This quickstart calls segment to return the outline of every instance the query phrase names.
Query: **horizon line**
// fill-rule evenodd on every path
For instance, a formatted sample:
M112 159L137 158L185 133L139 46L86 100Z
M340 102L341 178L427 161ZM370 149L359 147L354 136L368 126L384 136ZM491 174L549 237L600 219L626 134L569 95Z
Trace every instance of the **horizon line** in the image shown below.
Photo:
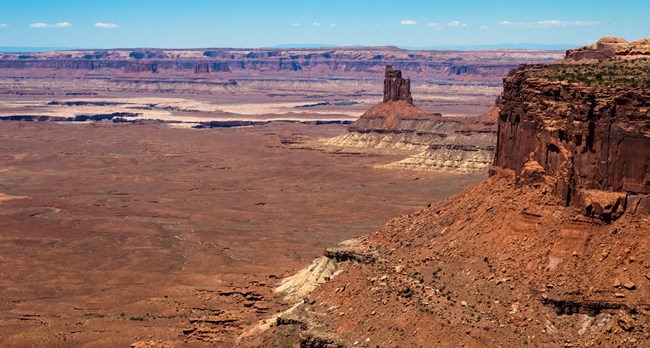
M146 49L169 50L193 50L216 49L250 50L261 49L318 49L365 48L392 48L411 51L424 50L498 50L503 49L526 50L563 50L582 46L578 44L542 44L530 42L524 42L522 43L477 44L441 45L411 46L389 45L359 45L311 44L283 44L267 46L249 47L205 46L207 47L154 47L150 46L128 47L112 47L104 48L82 47L50 46L0 46L0 52L7 53L40 53L60 51L116 50L131 50Z

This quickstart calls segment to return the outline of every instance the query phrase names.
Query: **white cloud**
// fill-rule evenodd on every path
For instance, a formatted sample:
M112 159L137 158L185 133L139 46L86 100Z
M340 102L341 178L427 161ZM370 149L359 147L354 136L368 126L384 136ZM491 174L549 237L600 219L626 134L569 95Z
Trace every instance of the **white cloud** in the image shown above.
M312 22L313 26L321 26L322 23L318 22L313 22L313 24Z
M336 27L336 25L337 24L334 23L330 24L330 27Z
M427 26L435 30L442 30L444 27L444 25L440 23L432 22L431 22L427 24Z
M4 23L0 23L0 28L6 28L10 25Z
M467 27L467 24L463 23L459 21L452 21L447 23L447 26L452 27Z
M496 24L498 27L509 28L524 28L539 29L558 28L562 28L582 26L594 26L602 24L602 22L596 21L574 21L552 20L542 20L544 21L530 22L519 22L503 21Z
M108 23L98 22L93 25L98 28L109 29L115 29L119 28L119 25L115 23Z
M415 25L418 23L414 20L406 19L407 20L402 20L400 21L400 25Z
M483 25L479 26L479 29L482 30L486 30L490 29L490 27L485 25Z
M36 22L38 23L34 23L30 24L30 27L35 28L65 28L70 27L73 25L71 23L67 22L61 22L53 24L51 24L40 22Z
M301 25L300 23L296 22L292 23L291 22L291 26L297 27Z
M571 21L551 20L542 21L536 23L541 28L561 27L580 26L591 26L600 25L602 22L592 21L577 21L569 22Z

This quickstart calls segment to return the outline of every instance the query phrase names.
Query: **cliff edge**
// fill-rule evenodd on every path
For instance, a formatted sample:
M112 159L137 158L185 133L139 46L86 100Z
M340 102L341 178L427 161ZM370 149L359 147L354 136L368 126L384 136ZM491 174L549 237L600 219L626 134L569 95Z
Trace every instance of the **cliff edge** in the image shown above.
M533 161L539 164L548 178L555 194L567 205L579 206L586 212L610 221L627 210L633 213L650 211L650 173L650 61L644 60L612 60L592 64L570 65L562 64L525 66L510 74L504 81L504 90L501 97L497 150L494 165L514 170L518 178L525 174L525 165Z
M489 179L456 196L411 215L394 218L381 229L328 256L339 263L339 275L310 294L290 313L283 314L271 332L260 341L269 346L280 340L305 346L344 347L348 346L533 347L644 347L650 344L650 216L648 210L650 141L649 100L650 60L625 57L592 61L523 66L506 77L499 110L497 152Z

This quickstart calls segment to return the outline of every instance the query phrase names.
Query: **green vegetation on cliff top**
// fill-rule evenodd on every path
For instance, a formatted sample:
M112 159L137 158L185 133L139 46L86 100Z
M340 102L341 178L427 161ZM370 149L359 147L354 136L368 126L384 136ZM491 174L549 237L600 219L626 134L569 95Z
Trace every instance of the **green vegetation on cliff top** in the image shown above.
M546 80L550 82L567 82L571 84L577 84L598 89L627 88L650 89L650 60L639 60L631 61L612 60L589 64L585 63L581 64L554 64L537 67L527 71L529 76Z

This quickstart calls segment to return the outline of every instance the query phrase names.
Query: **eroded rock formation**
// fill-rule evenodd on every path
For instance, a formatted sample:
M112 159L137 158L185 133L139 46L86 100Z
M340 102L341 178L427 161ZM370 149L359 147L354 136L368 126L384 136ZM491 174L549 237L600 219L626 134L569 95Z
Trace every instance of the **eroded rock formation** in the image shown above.
M595 43L591 45L569 50L566 53L566 59L572 60L595 59L601 60L614 57L617 49L629 43L625 39L618 37L603 37Z
M389 167L458 172L468 173L482 170L490 166L493 159L496 130L496 111L491 111L480 117L444 117L439 113L428 113L414 105L410 90L410 79L402 77L401 71L386 65L385 73L383 101L374 106L349 126L346 132L325 142L330 145L375 149L379 148L411 151L411 156L403 160L390 164Z
M616 211L628 206L632 212L649 210L650 177L650 92L642 85L650 76L650 64L643 60L637 61L610 61L608 65L587 64L576 67L560 64L548 66L533 66L523 67L505 79L499 123L498 144L495 165L520 173L530 159L540 164L552 179L555 192L567 205L574 204L582 207L590 213L609 219L621 215ZM623 202L619 194L605 194L613 192L624 192ZM638 81L628 79L632 73L637 75Z
M400 70L393 69L389 64L385 69L385 73L383 97L383 102L396 101L404 101L413 105L413 101L410 90L410 78L402 78L402 74Z
M397 133L407 131L423 130L430 126L431 121L438 121L442 115L438 113L427 113L413 104L410 88L410 79L402 77L401 71L394 69L390 65L385 67L385 74L383 96L383 101L374 106L366 112L356 121L349 126L349 131L364 133L370 132L387 133Z
M623 38L610 36L601 38L594 44L573 49L567 51L565 57L565 61L573 61L592 60L600 61L616 57L625 57L625 59L631 59L650 56L650 39L646 38L629 43Z

